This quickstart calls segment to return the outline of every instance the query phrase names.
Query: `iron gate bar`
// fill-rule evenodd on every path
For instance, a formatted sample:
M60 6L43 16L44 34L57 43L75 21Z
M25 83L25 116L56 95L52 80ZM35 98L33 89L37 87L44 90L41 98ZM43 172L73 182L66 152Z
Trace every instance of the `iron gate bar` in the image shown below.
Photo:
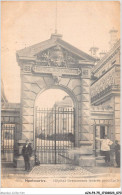
M2 123L1 126L1 152L3 153L0 153L4 156L2 156L2 160L5 160L7 162L13 162L14 153L15 141L15 124L13 123L14 124L10 123Z
M35 126L36 130L35 131L36 137L35 142L36 142L35 146L36 152L41 163L67 163L67 158L69 158L69 155L67 154L67 150L73 147L74 145L72 141L71 142L71 137L74 136L74 109L54 107L54 109L42 109L38 108L36 109L35 118L35 122L36 122ZM60 158L61 155L67 157L65 158Z
M68 128L67 126L68 130L68 135L69 133L69 116L67 113L67 118L68 124L67 122ZM69 107L68 109L68 113L69 113ZM68 146L69 144L69 139L68 141Z
M44 110L44 116L43 114L44 120L44 137L45 135L45 107ZM44 140L44 162L46 158L45 157L45 137ZM46 161L46 163L47 163L47 162Z
M59 106L58 108L58 124L57 131L59 135ZM58 162L59 160L59 156L57 154ZM58 143L58 149L59 147L59 141Z
M56 163L56 106L55 109L55 137L54 135L55 143L55 165Z
M63 113L62 116L63 114L63 138L64 136L64 112ZM63 140L63 151L64 149L64 139ZM65 110L64 109L63 107L63 111ZM60 112L60 114L61 114L61 113ZM65 161L65 160L64 159L64 161Z

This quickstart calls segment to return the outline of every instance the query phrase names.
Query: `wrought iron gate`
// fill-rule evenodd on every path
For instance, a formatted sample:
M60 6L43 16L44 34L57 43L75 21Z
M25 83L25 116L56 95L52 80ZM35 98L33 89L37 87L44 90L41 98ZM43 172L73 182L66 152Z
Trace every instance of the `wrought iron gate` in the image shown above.
M13 162L14 152L14 148L15 132L15 124L2 124L1 127L1 156L2 161L9 162Z
M56 108L52 109L41 109L37 108L36 110L35 121L36 121L35 128L35 145L37 158L39 159L40 163L49 164L61 164L70 163L71 161L69 157L69 155L68 150L74 147L74 143L75 139L74 134L74 108Z

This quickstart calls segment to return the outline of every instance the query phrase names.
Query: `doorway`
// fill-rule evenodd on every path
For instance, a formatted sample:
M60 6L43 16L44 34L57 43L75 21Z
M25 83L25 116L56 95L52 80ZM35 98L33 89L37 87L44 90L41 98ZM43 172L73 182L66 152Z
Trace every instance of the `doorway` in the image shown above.
M107 125L95 125L94 138L94 144L95 152L95 156L97 156L101 155L101 151L100 153L101 149L101 145L100 141L96 140L96 138L103 139L104 139L104 137L106 134L109 139L109 126Z
M69 95L61 90L58 90L50 89L41 95L35 104L35 149L37 158L40 162L42 164L67 164L71 163L71 160L69 156L69 150L74 147L75 141L75 137L74 126L75 122L74 117L75 110L74 109L73 102ZM46 97L48 97L48 102L46 101ZM53 95L58 93L58 96Z

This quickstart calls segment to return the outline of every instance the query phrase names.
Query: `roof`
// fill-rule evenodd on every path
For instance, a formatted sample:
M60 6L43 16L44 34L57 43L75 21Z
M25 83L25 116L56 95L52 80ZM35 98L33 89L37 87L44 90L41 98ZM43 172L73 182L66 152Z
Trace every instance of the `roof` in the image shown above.
M49 40L44 41L33 45L17 51L16 53L17 53L19 57L33 57L40 52L45 50L56 45L56 42L53 40L49 39Z
M25 58L29 57L31 58L35 57L38 53L47 49L57 45L57 44L68 50L78 56L85 59L86 60L94 62L97 60L95 58L80 50L70 44L65 41L63 41L59 35L55 35L54 38L52 35L51 38L47 40L42 42L28 47L17 51L16 53L18 58L21 57L19 58L25 57Z
M99 61L98 62L96 66L94 66L93 70L92 68L92 73L96 73L108 60L110 57L111 55L112 57L115 51L116 54L116 52L120 47L120 41L119 39L111 49L109 52L107 52L105 56Z
M6 96L5 95L4 88L3 81L1 81L1 101L5 103L8 102Z

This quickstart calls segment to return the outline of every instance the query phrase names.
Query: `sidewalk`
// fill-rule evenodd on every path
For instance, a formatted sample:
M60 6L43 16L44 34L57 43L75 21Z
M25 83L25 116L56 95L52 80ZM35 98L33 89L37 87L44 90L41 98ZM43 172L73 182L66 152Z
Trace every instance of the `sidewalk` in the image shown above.
M59 165L59 164L56 165L52 164L48 165L43 164L38 166L33 167L31 171L29 172L23 170L25 169L21 168L15 168L11 165L3 164L1 170L2 168L2 173L3 177L26 177L24 176L29 177L51 176L66 177L70 175L73 177L99 177L111 174L120 174L120 168L112 167L83 167L75 166L67 164L62 165L64 164Z

